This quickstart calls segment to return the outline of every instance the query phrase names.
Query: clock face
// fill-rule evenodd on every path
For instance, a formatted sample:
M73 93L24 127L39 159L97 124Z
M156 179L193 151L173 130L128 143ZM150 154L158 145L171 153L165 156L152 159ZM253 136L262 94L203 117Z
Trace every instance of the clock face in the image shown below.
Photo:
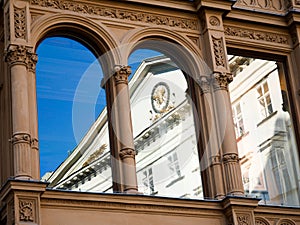
M161 113L165 112L169 104L170 95L170 91L168 85L164 82L158 82L154 87L152 91L151 100L152 106L155 112L157 113Z

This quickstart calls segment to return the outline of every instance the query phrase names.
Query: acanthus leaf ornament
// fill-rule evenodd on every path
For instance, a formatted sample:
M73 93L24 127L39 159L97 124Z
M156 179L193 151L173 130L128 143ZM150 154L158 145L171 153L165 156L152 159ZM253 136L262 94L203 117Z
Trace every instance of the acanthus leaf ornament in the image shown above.
M34 217L33 213L34 201L32 200L20 200L19 205L20 222L21 221L30 222L34 222Z
M8 49L5 54L5 61L11 65L18 64L22 64L26 65L28 69L34 71L38 58L36 54L32 52L31 48L21 45L10 45Z
M226 55L225 57L225 52L223 44L222 37L218 38L212 36L212 41L214 53L215 59L215 65L218 67L225 67L225 61Z
M218 72L214 72L216 73L213 73L213 77L212 78L214 90L218 90L222 89L223 90L227 90L228 88L229 83L233 80L233 75L230 73L223 72L225 73Z
M123 83L127 84L128 82L128 77L131 73L131 69L130 66L120 65L116 66L115 66L114 70L114 74L113 75L115 79L116 84L120 84Z
M14 19L15 33L15 37L18 38L25 39L26 33L26 19L25 12L26 14L25 8L21 9L15 8L14 13Z

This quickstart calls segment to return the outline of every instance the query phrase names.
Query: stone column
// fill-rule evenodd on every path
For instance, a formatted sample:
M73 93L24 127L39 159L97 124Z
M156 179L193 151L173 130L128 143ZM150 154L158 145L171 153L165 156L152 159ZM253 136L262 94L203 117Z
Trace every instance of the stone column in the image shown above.
M32 52L28 58L28 65L27 63L28 71L28 96L30 124L31 142L31 151L32 167L31 165L32 173L32 178L36 180L40 180L40 160L39 156L38 135L38 123L37 106L36 85L36 72L37 55L33 53Z
M229 66L227 56L223 23L222 18L223 10L215 11L205 7L202 11L202 21L204 21L202 25L203 41L205 53L205 59L208 66L211 70L209 76L212 83L212 97L214 112L216 118L215 123L216 122L215 126L217 130L217 138L214 140L218 142L213 148L219 148L219 154L212 155L212 163L214 171L221 163L223 180L225 187L225 195L243 195L243 189L242 180L237 147L235 136L231 105L227 86L232 79L231 75L229 72ZM221 191L223 187L216 187ZM216 172L217 173L221 172L218 168Z
M219 135L222 152L222 161L224 169L224 173L226 186L226 195L243 195L244 193L242 181L241 170L239 162L238 152L234 128L234 124L232 116L232 111L230 99L228 89L228 85L231 80L232 82L232 75L229 73L214 73L213 75L214 97L218 122Z
M123 192L130 193L137 193L138 190L137 185L137 181L135 159L135 154L136 154L134 146L131 117L130 102L129 92L128 85L128 77L131 73L131 70L129 66L115 66L114 71L114 80L116 95L113 103L115 107L113 107L115 112L112 113L112 119L116 119L114 130L117 139L119 150L119 157L121 161L122 173L123 178L122 180Z
M28 59L32 53L31 53L27 47L23 46L15 45L11 45L8 49L6 56L6 61L9 65L10 76L11 80L12 113L12 122L13 132L12 136L10 140L13 146L13 156L14 172L13 176L17 179L32 179L33 177L31 167L32 163L31 146L30 121L30 112L29 101L28 86L28 76L27 69Z

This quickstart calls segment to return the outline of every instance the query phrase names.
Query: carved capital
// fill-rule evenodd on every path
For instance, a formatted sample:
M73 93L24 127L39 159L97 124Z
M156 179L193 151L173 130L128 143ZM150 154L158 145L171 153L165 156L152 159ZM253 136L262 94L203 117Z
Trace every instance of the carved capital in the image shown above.
M215 72L217 73L213 73L213 78L212 76L213 82L213 86L215 91L218 90L227 90L228 88L229 83L233 80L233 77L231 73L223 73Z
M219 155L214 155L216 156L212 156L211 159L211 163L212 167L214 165L216 165L221 163L221 156Z
M14 146L14 144L25 143L29 144L31 143L31 139L30 134L24 133L15 133L10 140L10 141Z
M34 222L34 215L33 211L34 207L34 200L20 200L19 203L19 217L20 221L30 222Z
M38 139L36 138L32 138L31 141L31 145L32 149L34 149L38 150L39 149L38 144Z
M128 77L131 73L131 69L130 66L120 65L116 66L115 65L114 71L114 75L115 81L117 85L120 84L128 84Z
M233 162L237 162L239 161L238 154L234 153L226 153L228 154L224 154L223 157L223 162L226 163Z
M5 61L9 63L11 65L19 64L23 64L27 66L29 70L35 70L35 66L37 62L37 55L31 51L31 49L25 46L21 45L11 45L8 49L5 55Z
M199 80L198 78L198 83L201 88L201 94L209 93L211 88L211 81L209 77L205 76L200 76Z
M125 148L121 150L119 154L119 155L122 160L126 158L134 158L136 154L136 151L133 149L129 148Z
M36 68L36 63L37 65L38 58L37 54L33 53L30 53L28 58L27 67L29 71L34 72L35 72Z

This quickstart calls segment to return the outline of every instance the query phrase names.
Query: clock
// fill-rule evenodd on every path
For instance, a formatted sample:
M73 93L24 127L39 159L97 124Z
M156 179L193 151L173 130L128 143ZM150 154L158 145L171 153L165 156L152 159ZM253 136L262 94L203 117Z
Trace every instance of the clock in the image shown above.
M151 96L151 102L153 110L157 113L165 113L169 105L170 95L170 90L166 82L158 82L153 88Z

